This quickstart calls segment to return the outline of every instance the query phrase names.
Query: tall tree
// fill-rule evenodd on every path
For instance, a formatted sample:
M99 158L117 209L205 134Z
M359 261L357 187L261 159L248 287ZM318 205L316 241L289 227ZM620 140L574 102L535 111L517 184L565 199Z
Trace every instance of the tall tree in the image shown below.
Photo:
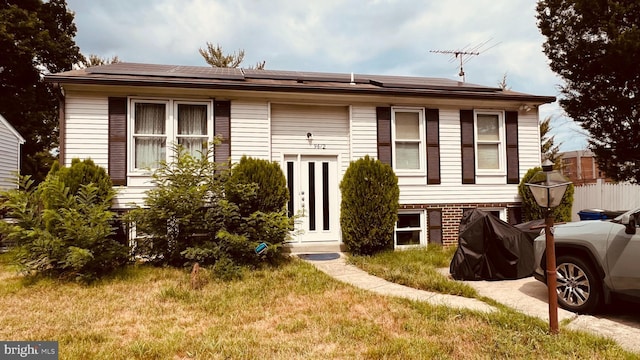
M58 108L61 91L54 86L43 81L43 74L70 70L73 64L79 62L81 58L79 50L75 43L76 26L73 21L74 15L68 10L65 0L0 0L0 112L17 130L27 141L23 146L22 172L31 175L38 181L44 178L54 158L51 153L58 145Z
M561 164L557 161L558 159L559 145L555 145L555 141L554 136L550 136L551 126L551 116L549 116L540 122L539 127L540 133L542 161L543 162L548 159L554 163L555 167L559 167Z
M206 44L207 45L206 49L200 48L199 52L206 62L213 67L238 68L244 59L245 53L243 49L239 49L237 53L228 54L224 54L223 50L219 44L214 45L208 41ZM265 61L256 63L253 67L248 67L260 70L264 69L265 65Z
M563 97L560 102L566 113L590 133L589 147L595 154L599 167L609 178L620 181L628 180L640 182L640 143L638 136L640 129L640 69L637 62L640 55L640 3L636 0L540 0L537 5L538 27L546 38L543 48L551 63L552 70L561 76L565 82L561 89Z

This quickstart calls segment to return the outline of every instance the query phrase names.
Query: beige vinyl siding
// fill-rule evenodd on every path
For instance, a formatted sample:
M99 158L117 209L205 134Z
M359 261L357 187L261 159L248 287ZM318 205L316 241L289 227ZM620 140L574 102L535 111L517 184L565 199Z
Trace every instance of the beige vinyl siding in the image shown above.
M269 136L270 138L268 111L269 107L267 102L263 101L231 101L231 157L232 163L238 162L243 155L263 159L269 160Z
M20 145L19 141L11 130L5 126L1 121L0 123L0 154L2 154L0 157L0 190L4 190L17 187L17 171L18 173L20 159L19 158L20 150L19 152Z
M81 94L71 94L67 93L66 97L65 120L66 126L64 146L64 163L66 166L70 165L73 158L78 158L82 159L91 158L98 165L108 169L108 97L104 96L85 96Z
M304 154L309 155L338 155L340 178L349 164L349 106L294 105L284 104L271 104L272 161L281 161L284 155ZM312 133L312 141L307 140L307 133Z
M353 105L351 112L351 141L352 145L351 150L351 161L354 161L367 155L377 160L377 137L376 114L376 106L361 106Z

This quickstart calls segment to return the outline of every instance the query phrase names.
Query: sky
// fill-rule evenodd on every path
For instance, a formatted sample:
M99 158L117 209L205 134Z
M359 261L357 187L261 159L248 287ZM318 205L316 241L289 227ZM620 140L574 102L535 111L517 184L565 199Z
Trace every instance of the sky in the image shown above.
M460 62L452 56L432 51L476 50L479 54L464 58L465 82L496 87L505 75L508 87L515 91L539 95L560 97L561 79L551 71L542 49L544 39L536 27L535 0L218 0L67 0L68 9L75 13L76 43L84 55L94 54L104 57L118 56L121 61L142 63L208 66L198 51L209 42L220 45L226 53L245 50L244 68L265 60L265 69L432 77L459 80ZM565 115L556 101L540 107L540 119L551 116L553 141L563 151L586 149L587 139L582 128Z

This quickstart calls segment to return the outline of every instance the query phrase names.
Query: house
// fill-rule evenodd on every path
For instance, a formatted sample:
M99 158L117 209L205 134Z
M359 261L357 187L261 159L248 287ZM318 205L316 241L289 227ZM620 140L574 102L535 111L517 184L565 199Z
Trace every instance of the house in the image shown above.
M299 232L290 246L331 246L341 244L339 220L340 198L339 183L350 162L367 155L392 165L399 178L401 208L395 239L396 247L423 245L429 243L456 244L459 220L465 209L484 208L511 222L519 222L521 204L517 189L518 183L527 170L540 164L539 105L555 101L554 97L533 95L444 79L390 76L119 63L47 75L46 80L61 86L65 94L60 125L60 160L67 166L73 157L88 158L107 169L119 191L113 207L124 211L132 201L142 205L151 175L143 169L169 157L169 143L177 142L197 151L203 142L221 134L224 140L216 150L215 159L237 162L244 155L279 162L287 179L290 195L289 209L295 213L305 208Z
M23 137L16 131L2 115L0 115L0 154L2 154L0 157L0 190L6 190L17 187L17 183L16 174L19 174L20 170L21 154L21 146L25 141Z
M600 171L593 153L589 150L579 150L560 153L558 155L562 162L561 172L565 176L575 185L594 184L598 181L598 179L606 180L606 176Z

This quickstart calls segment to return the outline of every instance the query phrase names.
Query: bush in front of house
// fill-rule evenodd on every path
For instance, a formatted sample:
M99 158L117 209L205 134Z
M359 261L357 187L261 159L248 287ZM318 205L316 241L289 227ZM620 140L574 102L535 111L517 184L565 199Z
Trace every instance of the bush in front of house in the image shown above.
M111 183L108 174L92 162L74 161L70 168L57 167L49 173L43 182L36 186L28 176L21 177L19 189L7 191L3 195L6 199L3 206L14 222L10 224L3 223L0 227L0 232L17 245L13 253L22 271L27 274L36 274L67 279L92 280L125 264L129 260L128 247L115 241L110 237L115 232L111 224L116 214L109 210L114 193L113 189L101 188L95 184ZM76 174L84 172L94 174L93 178L76 181L70 181L74 190L66 184L60 174Z
M370 255L380 251L393 248L393 237L399 204L399 190L397 177L390 166L366 156L349 165L340 184L342 196L340 219L343 241L350 252L356 255Z
M518 187L518 192L522 199L522 205L523 221L528 221L545 218L545 209L541 208L536 202L535 199L526 184L532 180L537 173L542 171L542 167L536 167L528 170L522 179ZM560 204L561 205L551 210L556 222L571 222L571 213L573 202L574 188L574 184L569 184Z
M282 171L278 167L276 172L271 162L243 158L242 165L235 165L230 169L211 160L213 147L203 152L202 156L194 156L177 145L174 151L174 161L170 163L162 162L153 174L154 188L148 191L144 207L138 207L128 213L127 219L134 223L138 235L136 253L154 262L176 266L185 266L196 262L203 266L214 266L222 264L243 265L254 265L265 259L276 259L279 255L278 247L288 236L292 221L285 212L286 198L282 199L282 194L288 194ZM262 241L270 245L266 253L258 256L254 250Z
M231 173L225 188L227 199L232 202L238 204L241 212L244 217L257 211L266 212L277 212L285 209L286 205L289 200L289 195L285 176L279 164L275 162L243 156L239 162L233 166ZM237 186L239 184L254 184L258 187L251 197L248 197L244 188Z

